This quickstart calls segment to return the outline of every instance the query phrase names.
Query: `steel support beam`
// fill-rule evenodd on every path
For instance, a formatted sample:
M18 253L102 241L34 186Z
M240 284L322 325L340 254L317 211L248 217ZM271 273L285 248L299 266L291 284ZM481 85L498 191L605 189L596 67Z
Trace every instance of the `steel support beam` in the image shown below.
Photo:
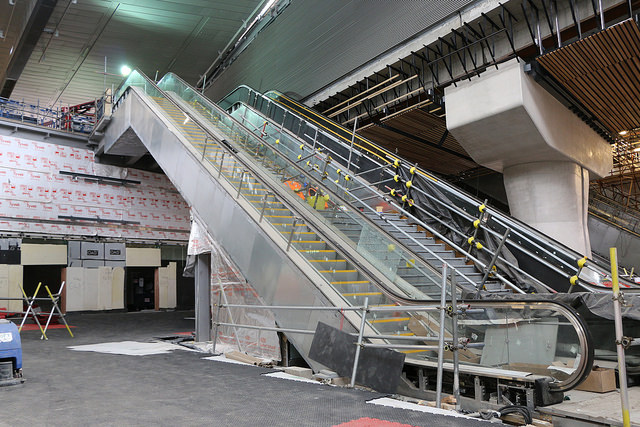
M196 342L203 342L211 340L211 312L210 308L211 304L211 254L201 254L197 256L195 270L195 338Z

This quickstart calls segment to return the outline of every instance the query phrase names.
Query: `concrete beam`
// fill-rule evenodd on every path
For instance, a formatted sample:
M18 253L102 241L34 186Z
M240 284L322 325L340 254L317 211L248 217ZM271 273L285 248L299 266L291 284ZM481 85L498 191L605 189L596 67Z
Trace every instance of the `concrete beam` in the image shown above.
M488 71L479 77L459 83L457 87L450 86L445 89L447 127L477 163L500 172L511 166L542 161L572 161L601 177L609 173L612 167L612 157L611 146L601 137L524 72L522 64L513 60L495 69Z

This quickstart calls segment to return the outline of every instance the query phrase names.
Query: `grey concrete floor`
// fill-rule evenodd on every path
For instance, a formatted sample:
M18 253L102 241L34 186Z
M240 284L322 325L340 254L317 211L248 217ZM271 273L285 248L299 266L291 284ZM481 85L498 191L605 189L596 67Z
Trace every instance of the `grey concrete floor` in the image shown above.
M213 361L203 359L206 354L177 350L165 355L133 356L71 351L68 346L130 340L148 343L154 337L192 330L194 321L185 319L194 314L189 312L144 312L140 313L108 313L70 314L67 319L74 327L75 338L70 338L65 329L50 330L48 341L41 341L39 331L22 331L25 385L0 388L0 425L59 426L91 425L126 426L150 425L173 426L209 425L216 426L330 426L366 417L417 426L473 426L488 425L484 422L372 405L365 402L383 395L366 391L316 385L262 376L273 370Z

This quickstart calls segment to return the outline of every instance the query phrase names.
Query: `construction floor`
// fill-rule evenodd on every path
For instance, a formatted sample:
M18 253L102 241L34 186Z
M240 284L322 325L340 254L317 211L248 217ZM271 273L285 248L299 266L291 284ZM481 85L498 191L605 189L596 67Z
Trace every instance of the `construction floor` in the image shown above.
M65 329L49 330L49 341L40 340L40 331L22 331L25 384L0 388L0 425L21 426L117 425L122 426L151 425L271 426L401 426L487 426L483 421L376 405L368 402L386 396L379 393L295 381L265 376L271 369L206 360L207 354L177 349L162 354L140 355L107 354L93 351L73 351L68 347L115 342L149 343L156 337L193 330L192 312L140 312L122 313L69 314L68 319L76 338L70 338Z

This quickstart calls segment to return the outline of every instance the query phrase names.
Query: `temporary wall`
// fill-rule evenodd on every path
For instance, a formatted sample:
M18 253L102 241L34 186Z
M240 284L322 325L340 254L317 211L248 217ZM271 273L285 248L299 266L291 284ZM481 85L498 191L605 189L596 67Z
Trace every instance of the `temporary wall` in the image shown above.
M2 189L0 196L0 231L77 236L92 236L155 241L170 240L187 241L190 226L188 206L181 196L165 175L130 169L104 165L95 162L93 151L72 147L45 143L9 136L0 136L0 182ZM139 181L141 184L129 184L125 186L114 183L109 184L63 174L59 172L76 173ZM59 216L93 218L94 221L66 220ZM97 220L130 221L130 225L102 222Z

